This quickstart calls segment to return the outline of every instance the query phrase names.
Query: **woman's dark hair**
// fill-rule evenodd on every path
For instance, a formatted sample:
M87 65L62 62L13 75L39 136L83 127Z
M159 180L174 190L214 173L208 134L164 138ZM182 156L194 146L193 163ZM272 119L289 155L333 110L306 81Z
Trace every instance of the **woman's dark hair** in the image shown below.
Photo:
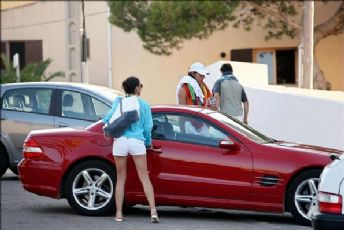
M137 77L131 76L129 77L125 80L122 82L122 87L124 90L126 94L135 94L135 91L136 87L140 85L140 81Z
M233 73L233 70L231 64L227 63L226 63L222 65L220 69L220 70L222 73L225 72L229 72Z
M194 73L196 72L188 72L188 76L189 76L195 79L195 74Z

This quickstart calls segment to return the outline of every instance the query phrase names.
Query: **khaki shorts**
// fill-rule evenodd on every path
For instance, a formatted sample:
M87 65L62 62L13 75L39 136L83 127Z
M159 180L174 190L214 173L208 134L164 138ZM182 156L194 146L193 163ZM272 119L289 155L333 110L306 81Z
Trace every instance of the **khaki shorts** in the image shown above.
M146 148L144 142L144 141L134 138L130 138L124 137L122 136L114 141L113 146L113 155L116 156L128 156L128 154L133 155L142 155L146 154Z

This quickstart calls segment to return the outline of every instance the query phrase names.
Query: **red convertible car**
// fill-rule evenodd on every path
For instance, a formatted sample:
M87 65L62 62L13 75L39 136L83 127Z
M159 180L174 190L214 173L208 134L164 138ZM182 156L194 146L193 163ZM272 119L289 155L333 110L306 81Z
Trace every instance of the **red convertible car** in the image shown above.
M154 126L152 132L153 144L154 148L147 152L149 174L154 187L157 205L189 206L247 210L278 213L289 212L301 223L309 223L310 216L316 205L317 188L321 171L331 161L329 156L343 154L343 151L325 148L278 141L267 137L233 118L214 111L197 107L179 106L152 106ZM28 135L24 144L24 158L18 166L20 179L26 190L39 195L57 199L66 198L73 209L84 215L104 215L114 211L114 188L116 181L116 164L112 155L112 142L104 138L102 129L103 123L99 121L83 130L69 128L33 131ZM146 199L131 158L129 158L125 198L126 205L147 204Z

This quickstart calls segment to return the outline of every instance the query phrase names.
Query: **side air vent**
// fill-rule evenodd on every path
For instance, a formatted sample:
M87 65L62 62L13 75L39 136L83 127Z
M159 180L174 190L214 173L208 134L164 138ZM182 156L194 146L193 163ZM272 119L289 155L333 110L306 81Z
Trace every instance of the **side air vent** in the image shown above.
M267 175L260 177L256 177L256 181L259 181L259 184L262 186L268 186L268 187L276 185L280 182L280 180L277 176L271 175Z

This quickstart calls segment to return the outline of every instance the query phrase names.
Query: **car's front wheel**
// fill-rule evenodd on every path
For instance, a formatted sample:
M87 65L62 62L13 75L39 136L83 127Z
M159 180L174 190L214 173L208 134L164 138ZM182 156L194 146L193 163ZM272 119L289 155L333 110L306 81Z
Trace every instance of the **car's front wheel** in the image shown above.
M79 213L83 215L96 216L105 215L114 212L115 208L114 196L115 180L115 169L105 162L97 160L90 160L81 163L72 169L67 177L65 185L65 194L70 206Z
M317 201L319 178L322 170L310 170L304 172L299 175L292 181L287 193L289 209L293 216L299 223L307 225L311 225L311 214L316 210L317 206Z

